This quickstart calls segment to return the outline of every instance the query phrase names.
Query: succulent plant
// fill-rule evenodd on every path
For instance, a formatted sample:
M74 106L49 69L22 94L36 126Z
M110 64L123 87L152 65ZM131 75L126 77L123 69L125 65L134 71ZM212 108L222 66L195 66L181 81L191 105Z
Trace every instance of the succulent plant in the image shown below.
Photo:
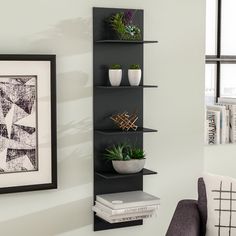
M120 64L114 64L110 66L110 69L121 69L122 68Z
M140 69L140 65L138 64L132 64L131 66L130 64L130 69Z
M110 161L116 160L125 161L133 159L145 159L145 153L143 149L126 144L117 144L119 145L114 145L111 147L106 149L106 153L104 155L107 160L112 160Z

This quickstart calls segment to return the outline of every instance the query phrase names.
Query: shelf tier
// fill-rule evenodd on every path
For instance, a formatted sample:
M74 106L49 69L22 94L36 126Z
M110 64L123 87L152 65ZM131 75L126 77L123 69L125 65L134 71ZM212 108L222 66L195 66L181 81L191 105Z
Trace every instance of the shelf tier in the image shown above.
M122 134L127 135L131 134L148 133L157 132L157 130L148 128L139 127L136 131L133 130L125 131L118 129L95 129L95 132L99 134L111 135L116 134Z
M142 175L152 175L157 174L157 172L147 169L144 168L141 172L132 174L119 174L115 172L114 173L110 172L111 173L101 172L95 172L96 175L105 179L116 179L125 178L134 177L141 174Z
M121 43L128 44L126 43L131 44L145 44L154 43L158 43L158 41L154 40L96 40L95 43Z
M139 86L95 86L95 88L100 89L136 89L151 88L158 88L158 86L156 85L141 85Z
M111 224L108 222L99 217L94 213L94 218L96 222L96 231L104 230L104 227L106 227L106 229L111 229L127 227L142 225L143 223L143 221L141 220L132 221L117 223Z

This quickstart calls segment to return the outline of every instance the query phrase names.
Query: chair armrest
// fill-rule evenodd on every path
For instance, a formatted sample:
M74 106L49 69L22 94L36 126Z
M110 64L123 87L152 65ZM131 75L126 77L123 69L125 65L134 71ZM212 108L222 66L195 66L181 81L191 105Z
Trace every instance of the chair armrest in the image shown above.
M166 236L200 236L201 221L198 208L197 201L193 200L183 200L178 203L178 204L172 219L168 230Z

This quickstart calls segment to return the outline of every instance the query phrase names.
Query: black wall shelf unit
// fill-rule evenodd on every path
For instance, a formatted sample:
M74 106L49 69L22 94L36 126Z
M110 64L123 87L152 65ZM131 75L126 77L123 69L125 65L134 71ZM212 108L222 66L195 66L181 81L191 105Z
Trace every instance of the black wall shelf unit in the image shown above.
M144 80L142 75L140 86L130 87L127 74L128 66L132 64L139 64L143 72L143 52L144 44L157 43L156 41L143 40L143 10L137 10L135 16L134 23L139 26L142 32L142 39L139 41L130 41L116 40L106 26L105 19L113 14L128 9L108 8L93 8L93 82L94 86L93 93L93 108L94 142L94 202L96 198L96 195L103 194L130 191L143 190L143 176L158 174L155 171L144 169L140 173L127 175L120 175L115 172L111 164L105 161L103 155L105 148L113 144L117 144L128 140L132 144L143 147L143 134L157 132L155 129L143 128L143 88L157 88L157 85L144 85ZM137 122L138 130L125 132L117 129L109 118L111 114L125 111L130 112L137 111L138 118ZM143 224L143 220L111 224L101 219L94 214L94 231L139 225ZM109 83L107 67L112 64L121 64L124 72L120 87L111 87Z

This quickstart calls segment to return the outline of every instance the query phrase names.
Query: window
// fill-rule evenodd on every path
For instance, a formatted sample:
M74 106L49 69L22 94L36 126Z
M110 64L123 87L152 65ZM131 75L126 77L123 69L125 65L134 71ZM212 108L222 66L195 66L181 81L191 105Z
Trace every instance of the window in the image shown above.
M214 104L217 100L218 97L225 97L236 98L236 13L236 0L206 0L206 58L205 91L205 101L207 105Z

